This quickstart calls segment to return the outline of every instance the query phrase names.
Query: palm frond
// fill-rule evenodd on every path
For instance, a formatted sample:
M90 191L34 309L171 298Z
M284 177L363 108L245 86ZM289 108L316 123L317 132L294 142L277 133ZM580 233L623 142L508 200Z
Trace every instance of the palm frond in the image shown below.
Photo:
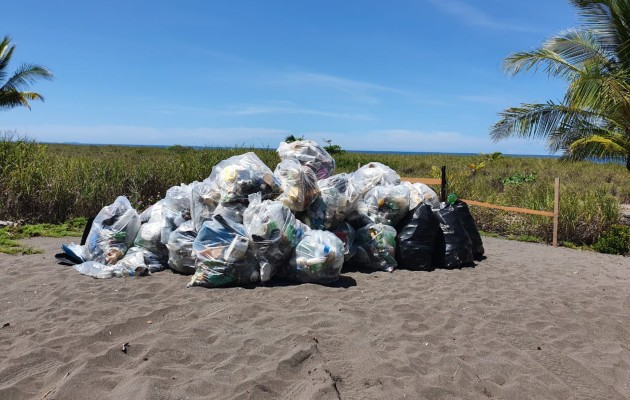
M578 66L572 64L557 53L548 49L543 48L528 52L520 52L512 54L505 59L503 64L503 68L506 73L513 76L523 71L528 71L533 70L534 73L543 68L545 73L551 76L562 78L569 81L581 72Z
M0 91L4 90L8 91L25 89L32 84L38 79L52 79L52 73L47 69L41 66L32 64L22 64L18 69L5 83L0 89Z
M602 47L595 32L590 30L578 29L570 29L564 31L548 40L542 47L556 54L570 64L576 66L584 64L588 62L591 63L595 62L605 66L609 69L613 68L614 61L614 53L608 52Z
M4 81L7 75L8 74L6 70L11 59L13 53L15 49L15 45L10 46L11 40L8 36L5 36L0 44L0 82Z
M29 101L37 100L44 101L44 97L39 94L34 92L21 92L13 90L11 91L0 91L0 109L9 109L21 106L28 107L26 108L30 109Z
M618 137L613 138L596 135L592 135L575 141L569 146L563 158L571 160L583 160L587 158L594 158L610 160L625 160L630 150L623 141L619 142Z

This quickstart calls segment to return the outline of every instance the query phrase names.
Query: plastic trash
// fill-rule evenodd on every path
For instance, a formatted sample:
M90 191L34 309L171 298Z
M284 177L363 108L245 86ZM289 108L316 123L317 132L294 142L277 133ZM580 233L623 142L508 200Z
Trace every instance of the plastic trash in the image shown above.
M438 236L442 234L438 218L434 214L430 205L422 203L413 210L408 213L406 217L402 220L397 228L397 241L396 258L399 267L414 270L430 271L435 269L434 257L434 253Z
M165 269L166 261L163 257L158 257L153 253L143 248L134 246L129 249L123 258L113 265L116 276L140 276L147 275L151 272L156 272Z
M331 283L339 280L344 260L344 247L342 241L336 236L330 232L318 230L312 230L304 234L299 242L290 261L290 267L288 272L286 278L292 280L305 283Z
M444 268L451 269L460 268L474 265L474 258L472 252L472 242L457 213L453 206L442 202L439 209L433 209L434 213L438 217L444 237L445 245Z
M430 205L433 208L439 208L440 204L439 197L435 191L428 186L422 183L414 183L413 186L421 194L423 202Z
M414 210L419 204L423 202L423 197L421 193L413 186L413 184L407 181L402 181L401 184L405 186L409 191L410 198L409 199L410 201L409 206L409 210Z
M193 242L197 236L197 232L192 221L187 221L179 226L177 229L170 234L168 242L166 245L169 253L168 266L173 270L186 275L192 275L195 271L195 257L193 254Z
M392 226L381 224L372 224L358 230L356 241L359 247L356 255L352 261L358 265L367 268L392 272L397 265L395 257L396 245L396 230Z
M308 167L301 165L300 162L294 159L287 159L278 164L274 172L275 175L279 178L283 192L276 200L281 201L294 212L299 212L303 211L313 203L320 195L317 178L314 172Z
M193 251L196 256L196 270L187 287L196 286L210 287L209 288L251 284L259 281L259 272L253 245L247 237L243 226L228 220L220 215L216 215L204 222L193 243Z
M350 202L354 204L359 200L363 198L366 193L373 188L380 185L396 185L400 184L400 176L391 168L379 162L370 162L355 171L350 178L347 193Z
M351 209L351 204L346 193L350 176L349 174L340 173L318 181L318 185L320 193L320 197L313 202L307 210L306 217L306 222L311 228L318 229L328 229L333 228L340 223L345 220L348 213Z
M290 209L281 202L267 200L261 201L260 194L251 195L249 206L244 213L244 224L249 236L256 244L256 254L260 264L260 278L262 282L267 282L277 273L284 277L284 270L295 248L308 228L295 218Z
M213 182L218 187L220 195L220 201L223 203L242 202L247 204L248 196L255 193L261 193L262 199L272 199L277 197L282 192L281 188L280 181L264 163L263 163L254 152L249 152L241 155L234 156L220 162L213 167L209 180Z
M218 186L214 182L209 179L207 179L201 182L196 182L192 184L191 195L191 217L194 222L194 228L198 230L200 229L202 224L212 216L220 201L220 194Z
M96 261L87 261L83 263L74 265L73 268L80 273L98 279L107 279L116 277L131 276L136 276L136 271L125 268L121 266L110 265L106 265ZM144 274L144 271L139 271L139 274Z
M132 245L140 227L140 219L138 213L131 206L127 198L123 196L119 196L112 204L101 209L94 220L84 246L77 245L72 243L64 247L72 252L79 258L85 261L95 261L103 264L110 265L114 264L124 256L128 249Z
M482 239L475 222L466 203L457 199L453 205L462 223L471 240L473 257L477 261L481 261L485 252L483 245Z
M294 159L298 160L301 164L308 167L314 172L318 179L324 179L334 174L335 166L335 161L333 157L316 142L309 140L298 140L290 143L285 142L281 142L277 150L277 152L281 160Z
M163 198L162 212L165 222L161 238L162 243L167 243L170 233L183 223L191 219L192 188L195 183L189 185L183 184L169 188L166 193L164 200Z
M404 185L400 184L398 185L376 186L366 193L361 204L366 206L367 210L364 214L377 223L382 223L387 225L394 226L403 218L405 217L409 210L410 198L409 189Z
M348 262L357 252L357 248L355 243L356 239L356 231L350 224L346 222L342 222L334 228L329 230L342 241L344 249L344 262Z
M162 232L167 223L162 209L165 200L160 200L148 210L151 212L146 215L143 211L144 218L148 217L148 220L141 225L134 241L134 246L142 249L144 255L145 261L151 272L156 272L165 268L168 260L168 250L162 240ZM141 220L143 217L141 213Z

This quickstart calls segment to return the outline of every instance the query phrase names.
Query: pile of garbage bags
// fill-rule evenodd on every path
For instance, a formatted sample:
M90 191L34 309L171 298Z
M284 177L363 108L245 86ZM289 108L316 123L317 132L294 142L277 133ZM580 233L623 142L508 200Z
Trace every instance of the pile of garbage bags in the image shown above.
M317 143L305 139L290 143L282 142L277 150L281 160L273 172L252 152L232 157L214 166L209 177L202 181L174 186L167 190L165 197L141 213L137 212L123 195L101 210L94 220L84 245L71 244L61 246L68 258L76 261L75 269L83 274L99 278L148 275L168 268L177 273L192 276L188 286L217 287L253 285L279 279L297 282L329 284L339 280L344 266L390 272L397 268L428 271L438 268L459 268L473 265L484 256L481 238L466 204L458 200L444 204L430 187L420 183L401 182L400 176L386 165L374 161L350 173L335 174L335 160Z

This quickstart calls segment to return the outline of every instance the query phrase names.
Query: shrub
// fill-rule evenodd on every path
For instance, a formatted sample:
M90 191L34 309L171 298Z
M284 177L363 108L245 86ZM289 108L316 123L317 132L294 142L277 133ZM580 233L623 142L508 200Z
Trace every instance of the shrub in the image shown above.
M622 225L613 225L609 230L604 232L593 246L595 250L602 253L626 255L630 252L630 227Z

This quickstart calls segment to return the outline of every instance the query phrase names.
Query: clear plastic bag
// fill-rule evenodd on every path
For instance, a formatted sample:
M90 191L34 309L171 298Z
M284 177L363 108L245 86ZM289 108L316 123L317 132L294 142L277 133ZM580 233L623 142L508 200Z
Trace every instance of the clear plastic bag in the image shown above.
M363 198L363 203L366 209L363 213L365 214L376 223L382 223L387 225L394 226L405 217L409 210L410 197L409 190L405 185L387 185L385 186L377 186L368 191Z
M409 191L410 196L410 200L409 209L413 210L419 205L423 202L423 198L422 194L418 191L418 189L413 186L413 184L407 181L402 181L400 185L404 185Z
M209 288L251 284L259 281L259 272L254 250L254 245L247 237L243 226L228 220L219 215L215 215L209 220L204 222L193 244L193 251L196 256L196 271L187 287L196 286L210 287Z
M357 252L356 241L356 232L354 228L347 222L342 222L330 231L342 241L344 248L344 262L348 262Z
M168 264L170 268L180 273L188 275L194 274L195 270L195 257L193 254L193 243L197 235L197 231L194 226L193 221L187 221L179 226L177 229L170 234L168 242L166 246L169 252Z
M285 142L281 142L277 150L277 152L281 160L294 159L298 160L301 164L308 167L314 172L318 179L324 179L334 174L335 166L335 161L333 157L316 142L309 140L298 140L290 143Z
M220 202L224 203L237 202L242 202L247 203L249 194L260 193L263 199L270 199L275 198L282 192L281 188L280 181L264 163L263 163L254 152L249 152L241 155L234 156L220 162L213 167L209 180L213 182L218 187L220 194Z
M392 272L397 265L395 257L396 245L396 230L392 226L381 224L373 224L362 228L357 231L357 244L361 249L352 260L356 264L367 268Z
M196 182L192 184L191 195L191 217L194 222L194 228L198 230L200 229L202 224L212 216L220 201L220 194L218 186L212 180L207 179L201 182Z
M165 224L162 232L161 243L167 243L170 233L183 223L191 219L192 188L195 183L189 185L183 184L169 188L163 200L162 213L165 220Z
M316 199L307 210L306 216L308 225L312 228L317 229L331 229L346 219L347 214L351 209L351 203L347 195L348 181L351 176L345 173L340 173L318 181L318 185L320 192L320 198Z
M339 279L344 260L344 247L341 240L331 232L318 230L311 230L304 235L298 244L292 257L291 256L290 267L286 278L292 280L305 283L332 283Z
M85 246L81 246L82 251L81 258L86 261L95 261L103 264L110 265L114 264L124 256L127 251L132 245L140 227L140 219L138 213L132 207L127 198L123 196L119 196L112 204L102 208L95 218L87 238ZM75 248L78 252L78 246L72 243L70 247Z
M422 197L422 201L426 204L429 204L433 208L439 208L440 204L439 197L435 191L428 186L422 183L414 183L413 186L419 192Z
M379 162L370 162L357 170L353 173L349 181L347 195L351 204L356 204L356 202L363 198L366 193L373 188L380 185L396 185L400 184L400 176L391 168Z
M260 195L251 195L249 206L244 213L244 224L249 236L256 244L256 252L260 265L260 277L262 282L268 281L277 273L283 277L284 270L295 248L308 228L294 217L290 209L280 202L267 200L261 201Z
M278 164L274 172L275 175L279 178L283 192L276 200L281 201L294 212L299 212L303 211L313 203L320 195L317 178L314 172L309 168L300 164L300 162L294 159L287 159Z

